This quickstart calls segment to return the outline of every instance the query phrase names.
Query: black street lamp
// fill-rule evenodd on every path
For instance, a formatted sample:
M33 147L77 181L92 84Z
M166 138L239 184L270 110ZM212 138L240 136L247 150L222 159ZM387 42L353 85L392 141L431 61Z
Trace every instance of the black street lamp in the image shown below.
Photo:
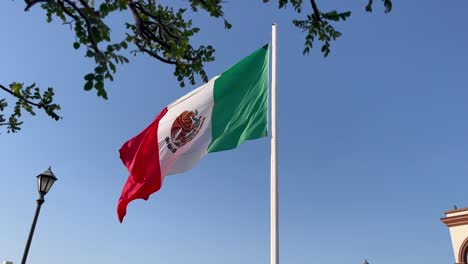
M41 206L45 202L44 197L48 192L54 183L57 179L51 170L51 166L46 171L37 176L37 180L39 196L37 200L37 205L34 217L28 238L24 252L21 264L26 264L26 261L34 232Z

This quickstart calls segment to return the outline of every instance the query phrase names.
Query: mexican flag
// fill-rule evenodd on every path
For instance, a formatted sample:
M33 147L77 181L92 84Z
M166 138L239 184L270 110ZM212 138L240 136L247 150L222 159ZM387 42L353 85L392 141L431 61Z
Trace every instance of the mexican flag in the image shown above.
M120 150L120 157L130 174L123 188L117 207L117 212L121 223L125 215L128 203L136 199L148 199L150 195L160 189L165 176L187 171L197 164L207 153L233 149L246 140L256 139L267 136L268 105L269 53L268 44L254 52L202 86L192 91L169 105L162 110L151 124L136 136L125 143Z

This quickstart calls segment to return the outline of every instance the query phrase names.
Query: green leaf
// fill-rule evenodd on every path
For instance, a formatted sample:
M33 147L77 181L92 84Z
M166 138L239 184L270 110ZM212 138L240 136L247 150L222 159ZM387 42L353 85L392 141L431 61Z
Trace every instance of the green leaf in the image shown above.
M231 29L232 28L232 24L231 24L227 21L225 19L224 23L225 29Z
M373 0L368 0L368 4L366 5L365 10L368 12L372 12L372 8Z
M96 77L95 75L95 80L98 82L102 82L104 78L103 75L97 75Z
M108 5L104 3L102 4L101 4L99 8L102 13L107 14L108 12Z
M97 81L94 86L97 90L103 90L104 86L104 83L101 81Z
M84 78L85 80L90 81L94 80L95 76L93 73L91 73L87 74Z
M93 51L89 50L87 50L86 55L86 57L93 57L95 54Z
M117 72L116 71L116 68L114 63L110 62L109 61L109 66L113 73Z
M99 74L104 73L104 68L100 66L99 66L95 68L95 72Z
M19 94L19 92L23 86L22 84L18 83L14 82L16 83L12 83L10 86L11 89L14 94Z
M75 41L73 45L74 49L79 49L80 45L80 43L76 42Z
M346 11L348 12L344 12L340 14L339 14L341 19L344 21L347 20L345 19L351 16L351 11Z
M93 87L93 81L90 81L86 82L86 83L84 87L84 90L88 91L92 89Z

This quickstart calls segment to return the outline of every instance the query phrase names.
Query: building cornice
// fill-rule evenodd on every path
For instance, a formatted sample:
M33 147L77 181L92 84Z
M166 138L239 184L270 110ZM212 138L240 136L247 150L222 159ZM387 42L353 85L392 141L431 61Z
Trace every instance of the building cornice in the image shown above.
M464 215L450 216L449 217L441 218L441 221L449 227L452 227L462 225L467 225L468 223L468 214Z

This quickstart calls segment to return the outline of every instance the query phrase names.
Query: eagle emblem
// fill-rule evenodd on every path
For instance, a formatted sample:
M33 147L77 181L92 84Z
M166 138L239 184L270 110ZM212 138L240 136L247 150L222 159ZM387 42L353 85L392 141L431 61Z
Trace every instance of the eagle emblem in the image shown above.
M206 118L202 116L198 116L198 109L193 111L185 111L180 114L175 120L172 125L170 133L170 137L166 137L165 139L168 149L175 153L178 149L182 147L193 139L197 135L199 131L202 127L205 119Z

